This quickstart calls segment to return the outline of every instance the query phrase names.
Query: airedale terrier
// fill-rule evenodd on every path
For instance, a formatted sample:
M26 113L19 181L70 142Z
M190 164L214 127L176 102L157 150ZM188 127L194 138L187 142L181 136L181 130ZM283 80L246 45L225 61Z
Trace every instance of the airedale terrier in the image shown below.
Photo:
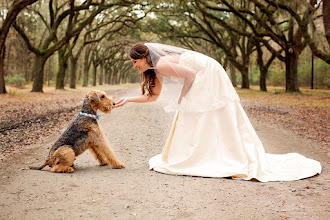
M110 113L114 104L114 103L111 99L107 97L105 93L100 91L90 91L84 99L81 111L75 119L54 144L51 148L47 159L40 167L34 167L30 166L30 169L36 169L40 170L47 165L51 167L51 171L61 173L59 172L71 173L74 171L73 167L75 156L82 154L87 148L101 165L112 165L113 168L123 168L126 166L116 158L115 154L107 142L97 122L98 117L96 113L99 110L105 113Z

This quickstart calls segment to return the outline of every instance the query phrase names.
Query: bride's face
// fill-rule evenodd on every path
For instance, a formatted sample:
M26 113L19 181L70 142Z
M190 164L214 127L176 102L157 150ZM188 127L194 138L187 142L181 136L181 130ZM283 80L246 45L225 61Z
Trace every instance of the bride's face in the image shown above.
M138 69L141 72L145 72L148 68L147 61L146 63L146 58L136 59L132 59L131 57L132 64L133 62L133 67Z

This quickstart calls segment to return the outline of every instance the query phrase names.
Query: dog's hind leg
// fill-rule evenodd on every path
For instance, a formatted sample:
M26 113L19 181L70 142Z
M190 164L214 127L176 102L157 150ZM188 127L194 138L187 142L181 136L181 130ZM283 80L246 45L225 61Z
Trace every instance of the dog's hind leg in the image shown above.
M75 170L72 167L74 163L75 155L74 151L69 147L63 146L56 150L52 156L52 159L53 163L49 165L52 167L51 170L52 172L63 173L71 173Z
M74 169L72 167L60 165L56 165L52 167L51 170L52 172L59 173L73 173L74 171Z

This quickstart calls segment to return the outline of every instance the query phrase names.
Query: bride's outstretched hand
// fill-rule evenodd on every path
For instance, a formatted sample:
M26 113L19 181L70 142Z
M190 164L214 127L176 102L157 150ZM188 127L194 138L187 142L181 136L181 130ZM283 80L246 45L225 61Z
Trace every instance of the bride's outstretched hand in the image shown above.
M124 97L123 97L119 99L120 100L116 102L114 107L116 107L114 108L120 107L124 105L128 102L128 98Z

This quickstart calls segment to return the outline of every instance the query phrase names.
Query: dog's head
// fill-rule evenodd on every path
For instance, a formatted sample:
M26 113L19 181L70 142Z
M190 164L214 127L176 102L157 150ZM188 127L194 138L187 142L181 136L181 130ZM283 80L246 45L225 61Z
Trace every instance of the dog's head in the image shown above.
M106 93L101 91L95 90L88 92L87 97L88 99L90 104L95 111L99 110L105 113L110 113L114 105L114 103L110 98L106 96Z

